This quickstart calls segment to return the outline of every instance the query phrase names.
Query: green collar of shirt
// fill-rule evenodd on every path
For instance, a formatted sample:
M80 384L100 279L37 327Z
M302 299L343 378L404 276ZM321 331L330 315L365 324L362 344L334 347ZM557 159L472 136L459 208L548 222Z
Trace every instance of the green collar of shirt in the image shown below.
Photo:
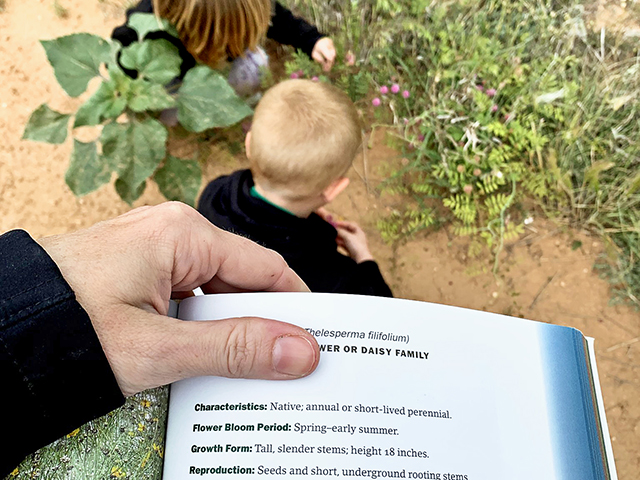
M282 211L291 215L296 216L292 212L272 202L259 193L254 184L254 186L251 187L250 191L250 195L255 198L259 199L277 208Z

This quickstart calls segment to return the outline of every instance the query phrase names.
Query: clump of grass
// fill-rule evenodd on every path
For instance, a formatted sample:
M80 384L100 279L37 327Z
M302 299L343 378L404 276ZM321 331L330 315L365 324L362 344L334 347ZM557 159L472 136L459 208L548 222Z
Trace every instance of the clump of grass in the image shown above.
M397 213L383 225L386 234L396 238L436 223L429 211L434 201L440 200L457 234L473 236L497 251L507 235L532 214L522 210L522 199L533 197L550 216L562 217L574 225L592 229L609 240L610 253L600 266L611 281L616 296L640 306L640 122L637 111L640 94L640 62L634 41L614 32L590 32L584 7L575 0L543 0L536 2L507 0L434 2L423 0L391 2L298 0L297 7L333 36L343 52L354 50L360 68L374 80L368 91L376 91L376 122L389 124L404 141L403 156L409 160L387 183L388 188L408 195L414 200L406 212ZM408 99L379 94L381 86L390 85L393 78L411 93Z

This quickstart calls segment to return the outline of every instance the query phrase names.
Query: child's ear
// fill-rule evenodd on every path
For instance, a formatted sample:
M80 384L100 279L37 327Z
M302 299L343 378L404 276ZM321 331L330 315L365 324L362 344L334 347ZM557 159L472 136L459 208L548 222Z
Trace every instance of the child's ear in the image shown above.
M245 137L245 146L246 156L249 160L250 156L250 145L251 135L251 131L248 131Z
M327 203L332 201L348 186L350 182L349 178L345 177L340 177L334 181L323 191L323 195Z

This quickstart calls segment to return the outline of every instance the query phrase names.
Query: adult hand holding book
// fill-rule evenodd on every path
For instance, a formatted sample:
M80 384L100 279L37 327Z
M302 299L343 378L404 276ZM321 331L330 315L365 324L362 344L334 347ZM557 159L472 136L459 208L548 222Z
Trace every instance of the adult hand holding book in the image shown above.
M209 375L283 380L308 375L317 365L319 354L316 340L302 328L281 322L252 317L225 320L206 324L180 321L167 316L171 296L190 295L193 289L200 287L207 293L225 293L243 291L308 291L307 287L279 255L239 236L230 234L212 225L193 209L181 203L169 203L154 207L141 207L117 218L73 234L45 238L39 241L59 267L76 294L78 300L90 317L124 396L192 376Z
M183 298L199 285L206 292L269 291L308 291L306 286L279 255L250 241L218 229L185 204L169 203L153 207L143 207L79 232L40 239L39 246L23 231L15 230L0 237L0 370L5 391L0 406L8 415L3 427L16 433L0 461L0 476L9 472L25 455L121 405L125 396L191 376L210 375L283 380L303 377L317 368L319 349L314 337L301 328L291 324L250 316L206 323L184 322L168 316L172 294Z

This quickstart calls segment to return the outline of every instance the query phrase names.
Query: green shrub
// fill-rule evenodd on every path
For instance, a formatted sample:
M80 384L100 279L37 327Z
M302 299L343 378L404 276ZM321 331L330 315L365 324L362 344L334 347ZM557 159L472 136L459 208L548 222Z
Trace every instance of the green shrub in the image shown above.
M592 229L610 238L612 253L602 265L618 293L637 304L640 293L640 124L637 110L640 81L636 44L620 35L589 31L583 7L574 0L529 2L505 0L432 2L425 0L393 2L364 0L324 2L297 0L302 13L315 19L345 49L353 49L359 69L370 74L369 98L374 97L375 125L386 125L390 133L405 140L401 147L405 163L382 187L389 191L402 193L412 198L405 211L396 211L379 223L384 237L393 240L448 220L457 234L482 238L497 254L505 240L523 231L523 223L531 219L521 200L532 197L546 213ZM379 88L395 83L409 92L408 98L389 92L381 95Z

